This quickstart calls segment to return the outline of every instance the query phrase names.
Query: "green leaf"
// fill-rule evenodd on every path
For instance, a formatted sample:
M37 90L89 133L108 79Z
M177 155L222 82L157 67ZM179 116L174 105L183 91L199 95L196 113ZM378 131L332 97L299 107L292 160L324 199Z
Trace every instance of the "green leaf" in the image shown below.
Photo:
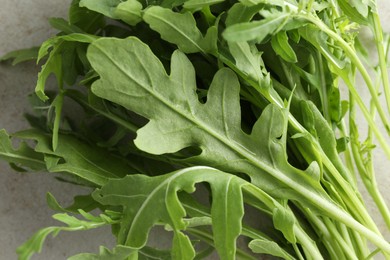
M329 37L319 29L316 27L312 25L308 25L299 29L299 32L302 37L309 42L314 46L321 52L323 56L329 60L334 64L335 64L338 69L344 69L348 61L346 60L342 60L333 53L332 49L328 44L328 39Z
M343 0L339 0L337 1L340 8L351 20L358 23L359 24L364 25L368 25L367 13L365 12L368 10L359 10L362 12L367 14L363 15L355 8L353 7L349 4L349 1ZM366 6L362 8L367 8L367 6Z
M133 255L133 256L137 254L137 250L133 249L133 248L121 245L116 245L112 250L112 251L103 246L99 246L99 254L85 253L79 254L68 258L68 260L125 260L134 259L130 257Z
M241 3L236 3L228 10L226 19L225 23L226 27L228 27L234 24L236 24L248 22L252 19L254 15L260 11L263 7L258 5L251 6L247 6Z
M194 53L198 52L207 53L211 53L216 51L216 46L217 34L216 27L213 26L209 28L205 38L197 27L196 22L193 16L190 12L180 13L173 12L171 9L164 8L157 6L152 6L145 10L143 17L144 21L154 30L158 32L164 40L177 45L180 50L186 53Z
M294 233L295 218L292 212L283 207L279 206L279 207L274 208L272 218L273 218L274 226L277 230L279 230L283 233L285 237L290 243L294 244L298 241L296 241L296 237Z
M257 50L254 46L250 46L247 42L228 42L229 49L231 53L235 60L235 64L244 74L252 79L256 82L261 82L264 77L262 69L263 65L261 57L261 53L257 51ZM264 87L268 87L267 85L263 85Z
M81 1L79 0L73 0L69 8L68 16L69 22L72 25L76 26L82 30L87 33L93 34L100 29L104 27L105 23L105 21L104 16L99 13L91 11L86 8L80 7L79 2Z
M36 60L38 56L38 53L39 47L33 47L31 48L18 50L12 51L8 53L1 57L0 56L0 61L4 61L12 59L12 65L15 65L25 61Z
M188 0L190 1L186 1L183 6L186 9L200 9L206 7L226 1L224 0Z
M138 259L141 260L171 260L171 252L168 250L161 250L154 248L146 246L145 247L138 251Z
M272 37L271 42L272 47L277 54L283 59L288 62L295 63L297 62L297 57L294 51L290 45L288 41L287 33L285 31L281 31Z
M98 36L82 33L70 33L72 34L56 36L51 38L50 38L43 43L42 44L39 50L38 60L40 60L47 55L50 48L54 48L52 49L54 50L59 47L56 47L64 42L63 41L75 42L86 43L90 43L99 38Z
M355 182L351 178L350 174L344 169L343 163L338 155L336 138L334 133L330 127L328 123L324 118L321 113L318 109L312 102L306 101L301 101L302 108L302 112L307 115L310 113L311 117L311 126L315 132L318 141L323 151L332 162L333 164L344 178L349 181L352 187Z
M278 257L288 260L294 259L289 255L275 242L270 240L262 239L255 239L250 242L248 246L255 253L263 254L267 254Z
M91 195L79 195L74 197L74 201L73 204L65 208L64 208L60 205L52 194L48 192L46 195L46 200L49 207L54 210L59 212L78 213L80 209L86 212L88 212L93 210L99 207L99 204L93 199Z
M243 201L243 197L241 189L243 181L237 181L235 176L230 176L220 180L218 184L210 183L212 192L212 206L211 208L212 224L214 236L214 244L221 259L235 259L236 244L236 240L242 229L241 220L244 214Z
M41 70L38 74L38 78L35 90L36 95L43 101L47 101L49 98L45 93L45 91L44 91L47 79L53 73L56 77L58 86L62 86L63 85L62 76L62 63L60 49L61 51L61 45L59 45L51 51L49 57L46 62L41 68Z
M121 224L121 229L119 239L120 243L136 248L145 247L150 229L156 224L161 221L171 226L174 232L173 249L173 259L191 259L196 255L188 238L182 231L186 229L187 225L183 218L187 215L185 210L176 193L181 190L191 193L195 191L195 183L207 182L211 185L212 195L211 215L215 246L222 259L235 259L236 247L236 240L241 231L241 224L243 213L243 201L241 188L246 182L238 177L207 167L198 166L177 171L162 176L150 177L142 175L131 175L119 180L112 180L92 194L96 200L104 205L120 205L124 207L124 218Z
M287 117L283 110L273 105L269 105L255 124L250 135L245 134L240 127L239 83L235 74L228 69L222 69L217 72L209 89L206 103L201 105L196 94L195 74L192 65L183 53L177 51L172 55L171 73L168 77L162 64L147 46L137 39L132 37L125 39L100 39L90 45L87 56L93 66L101 78L92 85L92 91L98 96L109 100L127 108L151 120L144 127L137 131L136 146L143 151L153 154L173 153L190 146L198 146L203 150L200 155L185 159L188 163L214 166L226 171L248 174L254 184L277 198L296 199L303 203L320 208L328 203L332 204L320 184L316 174L299 170L291 166L287 161L286 144L281 136L286 135ZM132 59L131 63L123 62Z
M82 7L88 8L88 9L104 15L105 16L116 19L115 13L116 7L123 1L119 0L101 0L97 1L93 0L81 0L79 5Z
M257 5L266 4L280 6L284 6L284 4L285 4L283 0L240 0L240 4L241 3L247 6L253 6Z
M49 55L48 59L42 67L38 75L37 85L36 83L35 91L38 97L43 101L49 100L45 93L45 86L47 79L51 74L55 75L57 79L57 83L60 89L62 89L63 85L64 70L63 67L63 55L69 45L64 43L69 42L90 43L98 38L98 36L76 33L71 34L59 36L51 38L44 42L40 47L38 57L38 61L47 55L50 48L52 48Z
M142 20L141 15L142 8L142 4L136 0L128 0L120 3L117 7L114 12L115 17L116 17L133 26L140 22Z
M102 185L107 182L109 178L115 178L122 177L129 173L125 160L119 158L105 150L97 146L88 144L68 135L59 134L58 143L58 147L54 152L51 148L51 136L45 134L37 130L25 130L14 135L19 138L38 141L34 151L44 154L47 166L47 170L51 172L66 172L79 177L97 186Z
M287 23L290 18L291 20L291 14L287 13L278 13L269 16L259 21L247 22L235 24L231 26L226 28L222 35L227 41L235 42L244 41L250 41L254 40L258 43L260 43L269 35L275 34L282 29L283 25Z
M10 137L4 129L0 129L0 157L1 159L13 164L20 168L28 168L32 170L37 171L45 169L44 158L42 154L36 152L24 142L20 143L18 148L14 148Z
M62 18L50 18L49 21L50 25L54 28L58 30L67 34L78 33L84 33L83 30L82 30L76 26L69 23L69 22Z
M37 232L27 241L24 244L17 248L17 253L20 259L29 259L35 253L41 252L44 243L47 237L52 233L53 237L57 236L59 232L64 231L74 231L87 230L101 227L110 224L115 223L107 216L94 217L94 221L89 220L82 220L69 215L65 213L63 214L57 214L53 215L53 218L68 225L66 226L57 226L47 227L42 229Z

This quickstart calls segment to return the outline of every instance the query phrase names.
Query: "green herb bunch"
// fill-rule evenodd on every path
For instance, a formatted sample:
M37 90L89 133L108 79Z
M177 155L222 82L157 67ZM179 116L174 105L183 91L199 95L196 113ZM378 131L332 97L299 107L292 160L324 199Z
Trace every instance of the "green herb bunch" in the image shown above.
M62 231L79 231L110 225L117 244L114 248L101 247L98 253L83 253L68 259L204 259L215 251L220 259L258 259L265 254L285 259L370 259L377 254L390 258L390 245L383 237L365 206L356 179L361 178L390 229L390 212L377 187L374 170L373 151L376 141L390 160L389 133L390 90L387 67L388 38L383 35L375 1L339 0L242 0L238 1L222 0L74 0L70 7L68 20L53 17L49 23L60 32L37 48L12 52L2 58L13 59L15 63L35 58L42 65L34 94L30 98L36 113L26 116L32 128L10 135L4 130L0 131L0 157L20 171L49 171L62 181L90 187L90 195L75 196L73 205L63 208L49 192L47 197L49 206L58 211L53 217L64 225L43 228L17 249L20 259L27 259L40 250L47 236ZM154 226L163 226L172 241L171 248L155 248L148 244L149 234ZM374 64L359 37L360 28L372 29L379 64ZM371 95L369 106L365 103L355 87L356 76L361 76ZM361 142L356 121L356 112L361 112L367 121L368 136ZM45 90L47 78L54 73L57 90ZM341 100L340 87L348 90L347 100ZM379 95L383 91L388 108L379 102ZM380 131L375 120L376 113L386 132ZM16 149L12 144L14 138L21 144Z

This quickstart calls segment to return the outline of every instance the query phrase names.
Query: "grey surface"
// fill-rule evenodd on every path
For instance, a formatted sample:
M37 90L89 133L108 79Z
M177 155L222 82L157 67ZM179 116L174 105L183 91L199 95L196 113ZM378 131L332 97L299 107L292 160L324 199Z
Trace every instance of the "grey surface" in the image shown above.
M50 217L54 212L46 206L46 192L50 191L63 203L71 203L72 194L84 192L81 188L59 182L42 173L32 174L22 174L13 172L6 163L0 161L0 260L8 260L17 259L15 249L29 238L34 232L45 226L59 224ZM47 21L49 17L66 16L69 0L65 1L36 0L32 1L26 0L8 1L1 1L2 6L0 10L0 55L12 50L38 45L53 33ZM8 64L0 64L0 128L6 128L10 133L27 127L22 114L27 111L28 107L26 100L26 95L34 90L38 68L34 68L33 62L19 66L13 67ZM34 259L62 259L81 252L97 252L99 245L113 246L113 241L109 229L104 229L85 232L61 233L54 239L48 239L41 254L35 255Z
M84 191L80 188L58 182L44 174L21 174L13 172L6 163L0 161L0 260L16 259L15 249L41 227L57 223L49 217L54 213L46 207L45 195L47 191L52 192L63 203L70 202L72 195ZM47 22L48 17L65 17L67 8L70 1L48 0L2 0L0 12L0 55L14 49L30 47L39 44L53 33ZM0 129L5 128L10 132L23 129L27 126L23 118L23 113L27 111L28 107L25 96L34 89L38 69L30 63L15 67L3 64L0 65ZM34 259L63 259L79 252L96 252L99 244L110 246L113 242L108 229L95 231L75 233L61 233L57 238L48 240L44 246L42 253L34 257ZM389 191L388 187L390 183L389 162L383 155L379 154L375 157L379 165L377 169L379 186L384 193L388 204L390 204ZM379 0L381 14L384 19L385 31L390 32L390 4ZM377 213L373 213L378 224L382 230L387 230ZM390 240L388 231L385 236ZM368 205L372 206L372 202L368 201ZM365 93L362 88L361 93Z

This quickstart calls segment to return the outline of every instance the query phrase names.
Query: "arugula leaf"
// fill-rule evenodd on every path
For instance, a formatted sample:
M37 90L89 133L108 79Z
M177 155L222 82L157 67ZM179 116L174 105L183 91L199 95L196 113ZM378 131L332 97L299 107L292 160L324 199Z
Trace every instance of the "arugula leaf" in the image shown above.
M81 141L69 135L59 135L58 143L58 147L54 152L51 148L50 141L50 136L37 130L28 130L16 133L15 137L24 139L35 140L37 144L34 151L44 155L44 156L48 172L66 172L81 178L95 186L100 186L107 182L109 178L115 178L123 176L129 173L128 166L124 160L108 153L107 151L95 145L91 145Z
M222 173L211 168L203 167L192 167L165 175L151 178L143 175L132 175L119 180L112 180L94 193L94 198L104 205L124 205L124 219L121 223L119 242L130 247L141 248L146 244L148 234L152 226L161 221L168 224L173 228L174 234L172 254L175 259L193 259L194 251L188 237L181 232L187 228L183 218L187 215L176 194L180 189L192 193L195 189L195 184L201 182L208 182L212 188L213 199L211 210L212 224L216 249L222 259L235 259L235 242L241 231L241 219L243 215L243 205L241 187L245 182L241 179L232 175Z
M12 65L16 65L22 62L33 60L36 60L38 56L38 53L39 47L34 47L26 49L12 51L1 57L0 56L0 61L4 61L12 59Z
M48 192L46 195L46 200L49 207L54 210L58 212L69 213L78 213L81 208L84 212L89 212L99 207L100 205L94 200L93 199L91 195L79 195L74 197L74 201L73 204L65 208L64 208L60 205L52 194Z
M297 62L297 58L295 53L291 46L290 45L289 46L287 33L284 31L282 31L278 33L272 38L271 43L273 48L278 55L285 60L293 63Z
M227 69L220 70L215 76L207 96L207 103L203 105L199 103L195 91L195 84L193 68L185 56L179 52L175 52L172 57L171 76L167 75L159 60L153 55L148 47L135 38L128 38L123 40L115 39L102 39L93 43L88 49L88 57L92 65L100 75L101 79L93 84L92 90L96 95L124 106L152 120L144 127L137 131L137 137L135 143L139 149L154 154L172 153L184 148L195 144L202 147L202 153L198 156L188 159L189 162L200 162L235 172L244 172L251 176L253 182L259 185L275 196L287 196L291 199L297 195L295 189L310 189L314 193L326 198L316 178L292 168L287 163L283 141L277 140L285 130L280 123L286 120L282 112L274 106L269 107L255 125L250 136L245 135L240 129L239 105L238 100L239 86L236 76ZM125 56L132 60L133 64L124 66L121 62ZM291 183L291 190L278 181L276 185L276 179L285 183ZM116 46L115 53L107 53L112 45ZM145 63L149 64L148 70L140 70ZM146 103L154 104L145 110ZM254 154L262 157L261 161L255 158ZM284 189L283 195L276 190ZM268 137L260 140L258 136ZM153 75L147 72L153 70ZM305 192L299 192L301 197ZM293 184L286 179L293 180Z
M14 148L11 141L10 137L4 129L0 129L0 158L8 162L17 166L18 168L25 167L35 171L43 170L45 167L44 158L42 154L36 152L25 143L26 142L21 142L18 148Z
M116 17L120 18L121 19L125 22L129 24L134 26L142 20L141 15L142 8L142 4L136 0L128 0L120 3L117 7L114 13Z
M278 244L273 241L266 240L260 239L255 239L250 242L248 246L253 252L257 253L261 253L268 254L288 260L293 259L282 250Z
M130 247L125 246L121 245L117 245L111 251L105 247L101 246L100 246L99 250L99 254L84 253L73 256L67 259L70 260L121 260L132 259L132 254L133 256L136 251L136 250Z
M80 0L73 0L69 8L68 16L69 22L72 25L76 26L82 30L87 33L93 34L97 32L102 28L105 26L105 17L99 13L95 12L92 11L86 8L81 7L80 4Z
M28 259L34 252L40 251L45 238L62 230L74 230L109 224L118 244L111 249L101 247L99 252L75 255L72 259L196 259L207 257L215 248L221 259L254 259L237 240L240 236L247 240L252 252L290 259L366 259L381 251L386 258L390 253L390 245L381 236L376 224L363 204L354 173L356 168L390 228L390 212L377 187L373 163L374 133L385 152L390 156L390 147L374 122L376 109L388 133L388 118L378 99L382 88L390 108L390 87L386 70L387 52L375 0L297 1L241 0L235 3L221 0L99 0L72 0L69 11L69 22L61 18L49 19L50 25L61 32L43 43L39 51L35 49L12 52L1 59L14 59L14 64L29 59L45 60L36 86L38 117L28 116L31 125L43 130L22 131L10 137L4 130L0 130L0 158L7 160L17 171L44 170L57 173L57 179L97 189L94 193L75 197L72 206L62 207L51 194L47 194L47 202L51 208L60 212L80 215L81 219L65 214L55 216L69 226L44 228L19 250L20 257ZM162 225L174 235L172 250L162 250L146 246L150 229L155 225ZM358 26L366 26L372 30L378 55L378 65L367 61L368 54L356 39ZM368 136L364 143L360 141L355 118L354 102L358 103L369 125ZM264 215L269 227L252 226L244 217L244 203ZM356 71L360 72L370 92L372 101L368 110L355 88ZM86 112L76 116L67 112L68 97L79 104ZM344 80L350 92L349 105L340 99L339 78ZM45 91L45 83L52 73L57 79L58 92ZM196 198L202 190L192 194L199 185L206 188L209 201L203 204ZM99 218L85 212L94 209L106 210ZM380 248L370 254L366 239ZM349 131L343 118L347 113L349 117ZM369 72L372 68L376 73L373 77ZM345 164L339 152L344 152Z
M40 230L36 233L27 241L16 250L20 259L28 259L35 253L39 253L42 249L43 244L46 238L51 234L56 237L60 231L76 231L93 229L108 225L116 222L107 216L103 216L95 217L87 213L80 211L80 212L86 220L79 219L69 215L65 213L57 214L53 215L53 218L67 225L68 226L53 226L44 228Z
M143 17L144 21L149 24L151 28L159 33L164 40L176 44L180 50L186 53L192 53L201 52L205 54L215 52L217 49L216 45L217 39L217 29L213 26L209 28L205 36L204 37L198 28L197 28L195 19L190 12L180 13L176 13L169 9L156 6L152 6L145 10Z
M230 26L224 31L222 35L226 40L231 42L246 41L254 40L260 44L267 36L271 34L275 34L280 31L284 24L288 22L292 15L288 13L283 13L281 14L277 14L271 15L262 20L244 23L240 23Z
M247 6L242 3L238 2L240 3L236 3L228 10L226 19L225 24L228 27L234 24L249 22L253 17L256 14L263 8L261 5Z
M118 5L123 1L119 0L104 0L100 1L88 0L81 0L79 4L81 8L82 7L85 7L89 9L102 14L107 17L114 18L115 20L115 10Z

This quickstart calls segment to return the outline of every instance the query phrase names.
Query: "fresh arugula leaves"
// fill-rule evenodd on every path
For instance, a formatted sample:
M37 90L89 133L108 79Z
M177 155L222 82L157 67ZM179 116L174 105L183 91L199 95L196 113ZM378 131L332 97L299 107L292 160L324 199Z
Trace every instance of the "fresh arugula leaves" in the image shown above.
M386 68L388 48L383 45L384 39L375 1L282 1L244 0L240 2L192 0L121 1L117 0L73 0L69 10L69 21L61 18L50 18L50 24L60 32L37 48L8 53L2 60L13 59L15 64L33 58L43 63L36 87L34 105L39 106L38 116L29 115L28 120L34 128L10 135L0 130L0 158L9 162L17 171L44 170L55 173L58 179L93 188L90 194L75 197L72 206L62 207L49 192L46 200L51 208L61 213L53 216L66 226L44 228L18 249L19 258L27 259L40 250L47 236L62 231L76 231L110 225L118 244L112 249L101 246L98 254L82 253L69 259L203 259L215 250L221 259L257 259L261 253L287 259L366 259L379 252L388 258L390 248L364 204L356 182L358 172L390 228L390 212L376 185L373 160L374 136L390 159L390 146L374 121L376 110L388 133L390 121L377 96L382 91L373 82L381 83L389 105L390 90ZM369 27L373 31L379 59L378 66L366 65L368 56L355 31L360 26ZM148 244L153 226L162 226L173 234L171 249L155 248ZM368 109L354 86L357 71L361 74L371 94L371 105ZM369 128L367 139L361 143L356 122L355 103L362 110ZM47 79L52 73L57 79L58 92L48 92L45 87ZM342 100L339 88L342 79L349 89L349 101ZM269 224L260 227L249 220L261 219ZM371 252L366 242L370 242L379 248ZM71 113L71 106L77 106L81 113ZM373 78L369 72L373 68L378 78ZM349 130L346 126L345 117L349 117Z

